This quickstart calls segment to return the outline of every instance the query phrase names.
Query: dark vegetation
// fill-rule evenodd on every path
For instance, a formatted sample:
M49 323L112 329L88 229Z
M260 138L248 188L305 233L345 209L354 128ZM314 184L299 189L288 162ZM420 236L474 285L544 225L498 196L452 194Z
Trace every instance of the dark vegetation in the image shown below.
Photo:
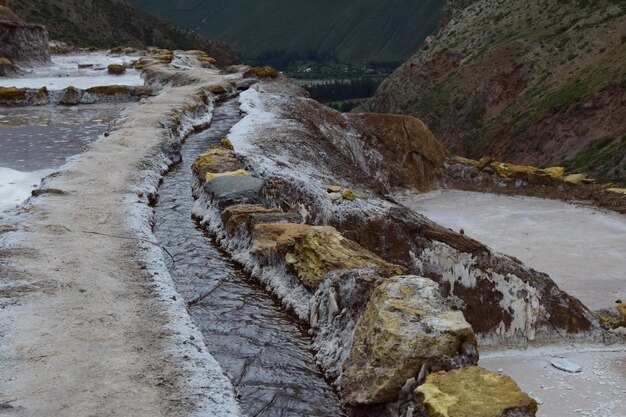
M321 102L332 102L345 99L364 98L370 97L376 90L381 81L380 79L366 78L358 78L360 79L327 81L322 83L307 85L306 88L313 98Z
M419 49L424 39L437 29L444 0L396 0L392 3L370 0L337 1L333 0L226 0L131 0L139 8L171 22L197 31L210 39L220 39L232 46L246 62L256 65L270 65L287 72L294 72L306 63L305 69L328 63L343 63L359 68L369 62L376 62L383 66L391 62L395 65L403 61Z
M304 85L307 90L315 100L322 102L337 110L346 112L357 106L365 99L371 97L381 83L382 78L355 78L357 79L336 80L332 80L319 83Z
M562 163L568 172L595 172L598 180L603 183L613 183L620 186L626 186L626 134L619 137L608 137L597 141L571 159L567 159Z

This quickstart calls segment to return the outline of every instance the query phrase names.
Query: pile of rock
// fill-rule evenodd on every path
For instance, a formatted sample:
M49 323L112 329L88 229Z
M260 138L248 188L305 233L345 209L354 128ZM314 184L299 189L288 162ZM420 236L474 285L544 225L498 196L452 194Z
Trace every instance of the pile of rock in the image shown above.
M25 65L44 65L50 63L50 52L48 44L49 40L47 29L43 25L31 24L26 23L7 7L0 6L0 58L4 58L14 64Z
M584 174L578 173L566 174L564 167L555 167L541 168L513 164L497 161L490 157L484 157L479 160L474 160L456 156L447 160L446 182L449 187L470 191L478 191L512 195L523 195L559 199L565 201L585 201L595 205L622 213L626 213L626 189L617 187L610 184L602 185Z

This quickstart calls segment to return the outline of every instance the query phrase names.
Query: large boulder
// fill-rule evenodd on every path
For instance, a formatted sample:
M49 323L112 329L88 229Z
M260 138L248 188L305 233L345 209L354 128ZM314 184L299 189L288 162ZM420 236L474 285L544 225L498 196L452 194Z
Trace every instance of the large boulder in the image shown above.
M391 402L396 400L401 389L412 378L419 379L420 374L434 367L450 368L476 363L478 359L475 336L470 325L465 320L461 312L449 310L439 292L439 285L430 279L414 276L397 276L387 280L374 290L363 314L356 327L352 347L343 368L341 380L341 392L344 403L354 406Z
M324 277L331 271L357 269L367 267L381 267L392 273L399 274L406 272L404 268L387 262L381 258L363 248L356 243L345 238L335 228L320 226L312 226L304 224L266 223L260 223L253 226L252 236L255 247L257 251L269 257L273 254L277 254L284 259L285 263L293 268L302 284L309 289L316 289Z
M264 184L263 180L250 176L222 176L209 181L204 185L203 189L217 206L222 210L230 205L243 204L261 204L263 200L260 194Z
M72 86L69 86L64 90L59 102L59 103L63 105L74 105L79 104L81 100L84 92Z
M365 136L365 148L372 148L379 152L388 163L385 168L388 172L390 182L397 187L412 187L421 191L431 190L443 178L445 171L446 152L444 147L421 120L410 116L370 113L354 114L347 115Z
M422 417L530 417L535 416L537 409L537 403L520 389L510 377L493 373L479 367L469 367L446 372L437 372L428 376L425 383L416 389L415 393L418 400L417 407L417 415Z
M198 179L204 182L208 173L220 173L237 170L243 168L242 164L235 156L231 150L218 147L215 147L208 150L197 158L192 165L192 169Z

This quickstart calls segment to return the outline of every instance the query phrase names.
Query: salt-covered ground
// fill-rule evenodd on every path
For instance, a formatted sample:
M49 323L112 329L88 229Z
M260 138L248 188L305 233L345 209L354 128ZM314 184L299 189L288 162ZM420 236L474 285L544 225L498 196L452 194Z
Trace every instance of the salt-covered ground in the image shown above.
M31 191L39 185L41 179L66 162L68 157L81 153L94 141L109 128L110 123L125 109L134 107L135 104L105 103L93 105L85 105L78 107L48 106L3 108L0 117L0 212L14 207L30 196Z
M537 348L521 351L503 351L482 353L479 365L493 371L501 372L512 377L522 389L537 400L539 404L538 417L582 416L587 417L626 417L626 346L592 346L578 345ZM551 365L551 361L561 357L582 367L581 373L570 373L557 369Z
M59 415L208 416L241 416L231 383L207 349L201 334L192 323L184 300L175 290L159 247L151 244L155 239L151 231L152 208L148 204L147 195L155 190L173 155L166 154L174 141L210 121L213 97L207 97L208 106L196 98L206 89L219 85L225 88L242 74L217 75L217 71L203 69L193 74L198 84L180 87L167 87L160 95L147 100L124 117L107 138L102 138L54 177L46 180L45 186L66 191L65 195L47 194L29 201L29 210L0 216L10 232L0 234L0 247L7 256L2 259L0 321L0 408L3 415ZM163 125L164 117L171 114L180 115L174 129ZM182 108L191 108L184 114L178 113Z
M30 196L31 190L38 186L42 178L54 171L48 169L29 172L24 172L6 168L0 167L0 212L8 209L13 208Z
M446 190L420 195L408 195L396 196L401 203L439 223L483 242L503 253L515 256L536 269L549 274L561 288L577 297L590 308L597 309L612 306L617 299L626 299L626 216L594 209L580 207L558 201L527 197L516 197L452 190ZM512 377L522 389L540 401L538 417L584 416L589 417L626 417L626 347L622 344L608 346L560 344L521 351L502 349L481 353L480 365L492 371L499 371ZM549 362L560 357L582 366L582 372L573 374L556 369Z
M540 271L548 273L561 288L578 298L592 310L614 306L617 300L626 300L626 216L620 214L572 205L559 201L527 197L516 197L451 190L445 190L423 195L406 195L398 198L401 203L444 226L457 230L463 229L466 235L485 243L497 251L517 257L526 264Z
M0 87L35 88L45 87L51 90L61 90L71 86L81 89L85 89L96 86L113 85L139 86L144 84L140 72L129 67L123 75L110 75L107 70L108 64L127 64L138 59L138 56L126 55L112 55L101 51L97 52L63 55L52 55L53 65L28 69L26 74L16 77L0 77ZM93 65L88 68L79 68L79 65Z

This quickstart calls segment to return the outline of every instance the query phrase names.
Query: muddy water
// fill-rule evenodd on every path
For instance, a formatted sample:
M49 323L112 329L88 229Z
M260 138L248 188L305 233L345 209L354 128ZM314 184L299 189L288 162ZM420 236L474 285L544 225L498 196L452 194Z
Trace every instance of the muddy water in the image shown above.
M195 158L212 144L218 142L239 119L238 101L232 100L217 108L211 128L188 139L182 150L183 161L166 176L160 190L156 211L154 232L159 240L174 256L176 263L170 262L170 270L179 291L187 300L212 289L212 294L190 309L195 322L202 330L208 348L230 377L238 392L244 413L251 417L342 416L337 395L326 382L315 364L306 332L292 317L283 312L279 304L217 249L212 242L196 225L191 218L192 201L191 190L192 178L191 165Z

